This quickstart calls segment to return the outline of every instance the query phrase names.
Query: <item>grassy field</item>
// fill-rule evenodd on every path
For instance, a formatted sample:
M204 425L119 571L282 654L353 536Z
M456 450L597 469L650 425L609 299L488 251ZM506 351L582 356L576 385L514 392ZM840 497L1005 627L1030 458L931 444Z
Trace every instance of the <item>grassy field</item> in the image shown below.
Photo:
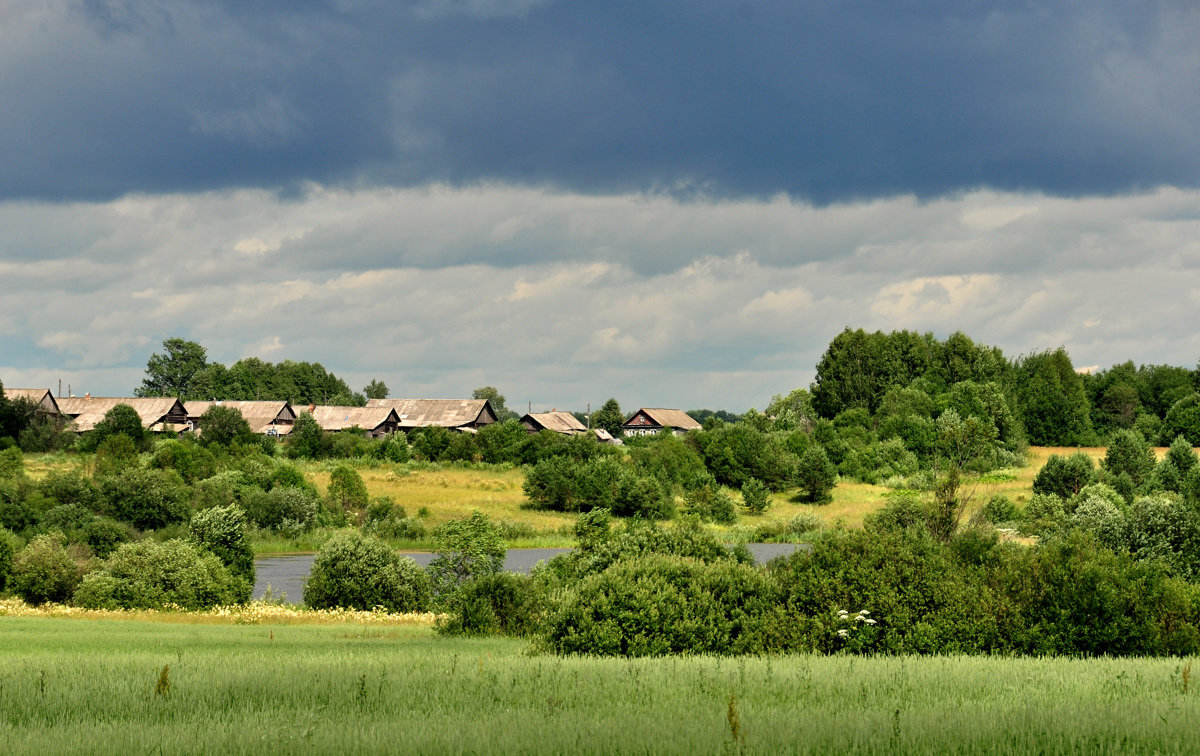
M945 657L818 657L619 659L563 658L531 654L523 641L443 639L424 626L190 624L186 615L174 615L178 623L22 617L0 619L0 740L6 753L187 752L270 753L329 752L647 753L897 753L974 752L1184 753L1193 751L1200 718L1200 691L1191 676L1192 660L1064 660Z

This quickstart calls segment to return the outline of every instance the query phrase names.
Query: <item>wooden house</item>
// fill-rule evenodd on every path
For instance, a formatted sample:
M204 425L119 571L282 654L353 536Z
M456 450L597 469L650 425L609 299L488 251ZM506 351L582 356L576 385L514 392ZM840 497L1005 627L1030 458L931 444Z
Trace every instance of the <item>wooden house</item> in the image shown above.
M399 430L407 430L431 426L439 426L460 431L473 432L484 426L498 421L496 413L487 400L375 399L369 399L366 407L391 408L396 412L399 420Z
M588 432L587 427L570 413L562 411L553 411L545 413L531 413L523 416L519 421L531 432L538 432L542 430L548 430L567 435L582 435Z
M291 432L297 414L288 402L280 401L234 401L190 401L185 404L188 418L196 428L201 429L201 418L206 411L213 406L222 406L237 409L249 425L253 432L275 436L284 436Z
M673 434L702 428L701 424L681 410L675 409L651 408L641 408L627 419L622 426L625 436L635 436L656 434L664 430L668 430Z
M150 431L179 433L191 429L185 407L178 399L169 397L93 397L89 394L83 397L58 398L57 402L63 414L71 418L74 431L81 432L92 431L110 409L122 403L132 407L141 419L143 427Z
M394 433L398 428L398 417L393 409L386 407L362 407L307 405L296 409L299 414L310 413L324 431L333 432L358 428L364 431L372 438L378 438Z
M58 416L62 415L59 405L50 389L46 388L31 389L27 388L6 388L3 391L4 396L11 401L24 400L34 405L37 413L52 416Z

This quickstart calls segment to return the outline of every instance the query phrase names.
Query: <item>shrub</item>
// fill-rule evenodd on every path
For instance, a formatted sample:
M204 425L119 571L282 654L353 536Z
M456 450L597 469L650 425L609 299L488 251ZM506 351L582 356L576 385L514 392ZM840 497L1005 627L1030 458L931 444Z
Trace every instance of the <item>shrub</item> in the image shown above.
M690 559L653 554L617 563L602 572L585 578L547 622L547 642L555 652L631 656L659 656L668 654L733 653L757 653L763 650L762 619L774 609L777 591L764 572L752 566L728 562L709 563Z
M1034 494L1026 506L1023 521L1022 531L1030 533L1043 533L1056 527L1065 521L1066 513L1063 499L1056 494Z
M700 450L706 466L719 483L739 489L749 478L756 478L764 482L771 490L782 491L791 483L797 462L796 456L789 451L780 437L763 432L746 423L736 423L719 426L712 430L698 433L693 437Z
M89 547L95 557L102 559L107 558L123 543L133 540L133 535L130 531L130 527L107 517L97 517L82 527L83 540Z
M714 480L689 491L685 495L685 506L688 514L697 517L703 521L727 524L735 522L737 518L734 499L716 484Z
M241 413L236 407L213 404L204 412L199 421L200 433L199 441L204 447L216 446L227 447L235 444L248 445L255 444L258 439Z
M1128 548L1136 559L1160 559L1171 567L1174 573L1188 580L1194 581L1200 577L1200 514L1176 497L1167 495L1157 495L1139 498L1130 508L1128 519Z
M307 412L301 412L295 421L291 432L288 436L286 451L287 455L292 458L320 459L329 455L331 448L331 442L312 415Z
M42 515L40 507L32 500L29 481L25 477L15 479L0 479L0 526L15 532L20 532L39 523Z
M1155 467L1156 459L1150 444L1135 430L1120 430L1114 433L1107 448L1105 457L1102 464L1108 475L1118 478L1127 474L1132 481L1135 490L1140 488L1149 478Z
M192 443L186 443L172 438L160 444L156 449L150 461L150 467L175 470L186 483L190 484L213 476L216 471L216 461L211 452Z
M727 548L719 537L702 527L697 520L687 519L671 527L663 527L653 522L636 520L627 522L625 528L616 532L610 531L602 516L600 520L585 523L582 517L576 528L580 546L570 553L557 556L547 566L548 575L571 581L603 571L616 562L649 554L659 554L696 559L703 562L734 561L749 563L753 561L747 550ZM579 527L587 528L586 534L580 534Z
M100 505L100 491L92 480L77 470L50 470L39 484L42 493L60 504L73 504L95 511Z
M348 608L369 610L380 607L392 612L426 611L430 604L430 577L412 559L400 557L381 541L372 536L351 531L336 534L320 549L304 587L304 601L310 607L318 609L331 608Z
M369 497L365 484L361 476L355 468L349 465L341 464L334 468L330 475L330 481L327 491L327 498L331 506L347 511L366 509Z
M448 522L436 527L433 533L436 555L428 568L435 593L440 596L450 594L467 581L498 573L502 570L506 553L505 543L499 530L484 513L476 511L467 518Z
M12 533L0 526L0 592L3 591L9 579L12 567L14 549Z
M110 475L117 475L129 469L137 467L139 463L138 452L134 441L123 434L117 434L106 437L98 446L95 452L94 463L94 474L98 477Z
M797 481L807 500L813 502L823 502L829 500L831 492L836 485L837 475L836 468L821 447L814 444L802 456L796 469Z
M172 523L187 521L189 513L188 509L189 491L175 471L134 468L100 479L101 496L107 511L118 519L132 524L139 529L156 529Z
M770 498L767 486L757 479L751 478L742 487L741 492L744 506L754 515L762 515L770 505Z
M864 526L867 530L881 532L897 532L915 528L927 532L931 532L933 513L932 507L913 494L902 494L889 498L884 506L864 517Z
M13 591L27 602L35 605L48 602L65 603L72 595L80 579L79 569L65 548L65 540L60 533L39 535L14 556L11 570L10 585Z
M190 539L193 544L217 556L233 574L241 577L252 586L255 578L254 553L247 531L247 519L243 510L235 504L225 507L213 507L195 513L192 518Z
M995 524L1017 521L1021 519L1021 512L1011 500L1001 495L993 495L981 510L982 517L988 522Z
M24 468L23 455L20 448L14 446L0 451L0 478L12 478L19 477L24 475Z
M252 586L243 578L231 573L214 554L205 552L182 540L157 541L146 540L121 545L100 567L86 575L75 594L74 604L88 608L158 609L174 606L184 609L195 610L246 602L250 596Z
M321 512L321 504L319 496L311 489L294 487L280 487L265 491L255 491L246 497L243 504L248 516L257 526L272 530L278 530L284 528L305 531L316 526Z
M1085 452L1077 452L1067 457L1052 454L1035 477L1033 483L1033 493L1038 494L1053 494L1064 500L1071 498L1087 485L1093 481L1095 474L1092 460Z
M531 635L540 630L542 617L546 608L546 599L531 576L503 572L485 576L466 582L446 600L446 615L438 621L437 631L450 635L480 635L497 634L522 637Z
M1096 495L1088 498L1079 505L1066 521L1068 525L1092 534L1098 542L1111 549L1122 550L1127 547L1127 525L1125 516L1122 510L1104 497Z
M146 431L138 414L132 407L126 404L117 404L106 412L102 420L96 424L93 430L85 435L81 445L84 451L95 451L108 438L122 434L131 441L137 451L147 451L152 441L150 434Z
M381 538L390 538L416 540L423 538L426 534L426 528L419 520L407 517L404 509L389 497L379 497L371 501L367 508L363 529Z

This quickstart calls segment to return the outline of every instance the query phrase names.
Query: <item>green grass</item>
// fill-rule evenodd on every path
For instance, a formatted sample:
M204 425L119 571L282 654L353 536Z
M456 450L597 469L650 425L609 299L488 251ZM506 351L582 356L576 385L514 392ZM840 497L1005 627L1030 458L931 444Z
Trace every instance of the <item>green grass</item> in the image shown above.
M1132 752L1184 753L1194 749L1200 699L1189 660L1060 660L984 658L874 658L828 657L621 659L562 658L530 654L520 641L447 639L421 627L167 624L104 620L11 617L0 620L0 740L6 753L185 752L276 753L323 752L753 753Z

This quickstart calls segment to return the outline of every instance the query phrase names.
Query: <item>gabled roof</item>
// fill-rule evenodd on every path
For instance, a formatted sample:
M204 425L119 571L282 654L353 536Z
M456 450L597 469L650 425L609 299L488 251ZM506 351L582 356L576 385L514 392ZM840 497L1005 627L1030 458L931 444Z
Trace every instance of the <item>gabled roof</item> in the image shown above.
M292 412L289 403L282 401L190 401L185 403L188 419L196 421L213 405L235 408L239 411L255 433L262 433L275 426L282 416L286 422L277 424L285 425L291 421ZM280 428L276 428L277 434Z
M487 400L388 399L368 399L367 407L387 407L395 410L401 427L415 427L438 426L454 428L475 424L486 424L494 421L496 414Z
M63 414L73 417L75 430L82 432L92 430L104 417L107 412L117 405L124 404L133 408L139 416L144 427L148 429L164 421L168 415L175 415L181 418L186 417L186 411L182 403L177 399L169 397L62 397L57 401Z
M318 406L306 406L298 409L299 413L309 412L323 430L332 431L344 430L356 427L368 431L372 431L389 421L398 422L393 409L385 407Z
M676 409L654 408L641 408L625 421L624 425L628 425L638 414L644 414L659 427L669 427L681 430L701 429L702 425L691 417L684 411Z
M10 400L24 399L36 405L43 411L61 415L61 408L49 388L12 388L4 387L3 392L4 396Z
M554 411L545 413L530 413L521 418L522 423L535 429L544 429L566 434L581 434L587 432L587 428L571 413L562 411Z

